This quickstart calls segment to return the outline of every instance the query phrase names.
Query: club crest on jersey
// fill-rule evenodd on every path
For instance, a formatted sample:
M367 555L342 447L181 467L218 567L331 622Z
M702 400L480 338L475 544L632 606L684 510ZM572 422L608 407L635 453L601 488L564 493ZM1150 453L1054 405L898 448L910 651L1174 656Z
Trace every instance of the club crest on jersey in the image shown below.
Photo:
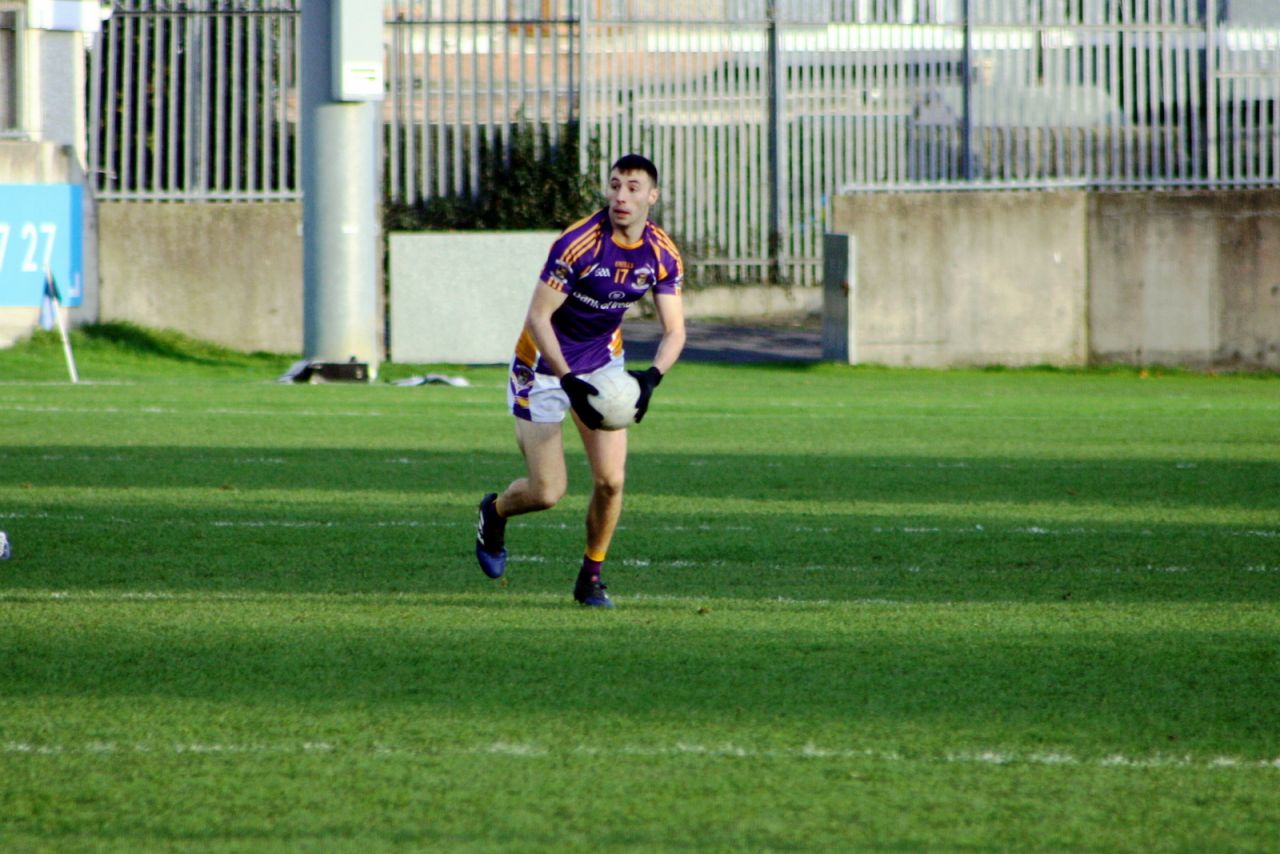
M635 271L631 288L642 291L648 288L652 280L655 276L655 272L652 267L646 266Z
M547 283L557 290L562 290L566 285L569 277L572 273L572 266L563 260L557 260L549 276L549 280Z

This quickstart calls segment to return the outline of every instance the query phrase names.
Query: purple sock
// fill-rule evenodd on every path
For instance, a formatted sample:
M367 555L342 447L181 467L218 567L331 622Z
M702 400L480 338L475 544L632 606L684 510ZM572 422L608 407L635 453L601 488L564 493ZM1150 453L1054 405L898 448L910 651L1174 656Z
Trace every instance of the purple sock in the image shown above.
M579 576L580 579L593 580L598 580L600 576L603 561L597 561L585 556L584 557Z

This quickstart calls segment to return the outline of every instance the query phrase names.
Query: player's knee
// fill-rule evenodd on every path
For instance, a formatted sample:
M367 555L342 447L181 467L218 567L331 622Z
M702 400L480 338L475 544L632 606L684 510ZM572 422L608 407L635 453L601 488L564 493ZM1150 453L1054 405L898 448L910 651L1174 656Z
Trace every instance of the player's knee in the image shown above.
M594 487L597 493L606 497L617 497L622 495L624 487L624 475L620 472L615 474L607 474L594 476Z
M534 504L533 510L544 510L551 509L562 499L566 492L566 484L550 482L530 486L529 499Z

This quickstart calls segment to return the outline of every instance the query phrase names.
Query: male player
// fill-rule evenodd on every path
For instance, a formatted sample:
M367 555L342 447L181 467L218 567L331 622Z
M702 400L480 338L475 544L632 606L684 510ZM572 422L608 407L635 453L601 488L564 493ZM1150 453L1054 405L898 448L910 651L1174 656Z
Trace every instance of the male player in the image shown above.
M648 216L659 195L657 167L645 157L629 153L611 168L605 208L567 228L553 244L533 296L511 368L508 397L527 474L511 483L502 494L489 493L481 500L476 552L482 570L493 579L504 574L507 556L503 535L507 518L551 508L566 494L567 478L561 423L569 412L581 437L592 472L593 487L587 513L585 555L574 589L574 599L586 607L613 607L600 574L621 512L628 432L600 430L601 416L590 404L592 373L625 364L620 326L626 309L651 290L663 332L651 368L631 372L641 387L636 422L643 418L654 390L679 357L686 341L681 293L684 266L674 243Z

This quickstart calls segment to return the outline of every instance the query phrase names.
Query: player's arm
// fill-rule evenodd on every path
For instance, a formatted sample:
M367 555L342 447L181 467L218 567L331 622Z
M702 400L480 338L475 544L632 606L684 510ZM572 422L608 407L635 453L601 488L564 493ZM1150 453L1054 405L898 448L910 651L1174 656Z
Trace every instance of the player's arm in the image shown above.
M629 371L640 385L640 395L637 402L636 422L640 423L646 413L654 390L659 384L665 374L677 361L684 347L686 336L682 298L678 293L654 294L656 309L663 332L652 366L644 371Z
M570 368L564 357L551 322L552 315L563 305L567 298L565 293L549 285L544 281L540 281L536 287L526 318L526 326L547 366L559 377L569 372Z
M526 319L526 327L538 348L543 360L560 380L562 389L569 398L572 408L584 425L591 429L598 429L602 422L602 416L589 404L588 397L598 392L595 387L573 374L563 354L551 322L552 315L563 305L568 297L564 292L540 281L535 290Z
M655 294L654 299L657 315L662 328L662 334L653 363L660 373L666 374L679 358L686 341L685 321L681 294Z

